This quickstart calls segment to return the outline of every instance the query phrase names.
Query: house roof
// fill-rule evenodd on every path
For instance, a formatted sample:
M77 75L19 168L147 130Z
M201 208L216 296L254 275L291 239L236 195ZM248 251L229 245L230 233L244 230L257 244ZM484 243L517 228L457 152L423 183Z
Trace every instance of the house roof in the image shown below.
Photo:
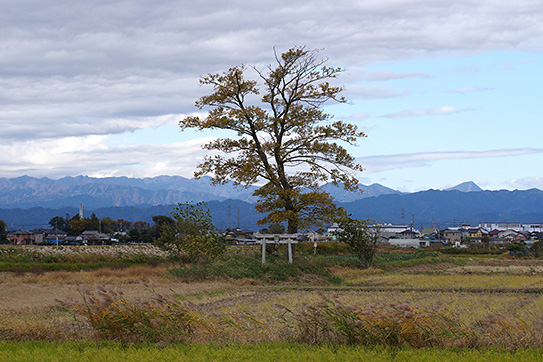
M33 233L27 230L18 230L20 231L15 231L10 233L9 235L8 233L8 237L10 234L11 236L18 235L32 235Z
M418 234L418 232L411 230L404 230L404 231L397 233L400 234Z
M108 239L111 237L108 235L95 230L87 230L89 231L85 231L80 235L83 237L91 238L96 239Z

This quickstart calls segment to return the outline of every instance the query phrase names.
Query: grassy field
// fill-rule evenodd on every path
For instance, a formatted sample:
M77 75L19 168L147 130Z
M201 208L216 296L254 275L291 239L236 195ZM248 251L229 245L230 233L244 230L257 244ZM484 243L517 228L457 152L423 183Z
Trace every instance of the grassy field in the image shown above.
M171 361L229 361L289 361L293 362L302 361L328 362L343 361L373 361L392 362L429 361L444 362L450 361L497 362L530 362L543 360L540 351L532 349L510 352L495 350L447 350L431 348L416 349L405 348L347 346L319 346L295 344L273 344L265 343L249 345L227 345L197 344L166 346L161 348L151 345L136 345L128 346L112 343L93 344L86 343L21 342L23 343L0 343L0 361L31 362L102 361L115 362L136 361L140 362Z
M232 248L228 256L205 268L183 267L180 277L179 267L167 256L151 248L119 249L101 247L86 249L42 252L30 249L2 252L0 263L25 263L27 268L0 272L0 360L139 360L248 360L272 360L398 360L459 360L496 361L543 360L543 259L513 259L505 255L442 255L436 252L398 253L388 250L378 255L376 267L364 270L357 268L351 257L308 256L293 267L284 267L278 259L273 265L263 267L256 262L258 255L252 256L251 248ZM75 270L65 269L53 271L32 268L33 264L68 265L82 263L89 266ZM101 267L95 264L116 261L115 254L123 262L131 260L129 264Z

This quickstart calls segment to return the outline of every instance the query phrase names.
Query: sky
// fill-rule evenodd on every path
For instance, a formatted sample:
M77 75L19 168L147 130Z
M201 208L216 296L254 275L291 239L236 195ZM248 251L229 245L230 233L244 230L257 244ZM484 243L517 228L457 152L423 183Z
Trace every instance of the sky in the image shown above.
M363 184L377 183L406 192L446 188L465 181L473 181L485 190L543 188L543 123L540 104L543 93L543 8L539 0L471 0L263 1L136 1L0 0L0 177L34 176L56 179L66 176L86 175L95 177L122 176L143 178L169 174L190 177L206 153L200 146L219 136L235 136L229 133L181 131L177 122L188 115L203 114L193 103L211 90L197 82L208 73L220 73L235 65L246 64L262 69L273 62L274 47L280 53L296 45L318 50L328 65L345 69L338 79L349 104L325 104L325 110L335 118L355 124L368 135L349 150L366 170L356 175Z

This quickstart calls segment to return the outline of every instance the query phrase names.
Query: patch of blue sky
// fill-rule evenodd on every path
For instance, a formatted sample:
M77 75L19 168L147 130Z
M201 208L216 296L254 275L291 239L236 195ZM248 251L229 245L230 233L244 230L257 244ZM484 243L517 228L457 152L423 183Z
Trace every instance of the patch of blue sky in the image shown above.
M157 127L149 127L119 134L110 135L109 141L110 147L118 147L142 144L165 144L175 142L179 142L180 130L178 126L168 124Z
M367 72L383 70L400 74L426 73L429 78L404 78L378 82L392 89L401 96L383 99L353 99L354 106L333 106L328 108L338 117L347 117L351 114L364 114L368 116L357 122L363 129L367 129L373 153L377 153L386 146L387 153L396 153L407 147L412 151L435 147L468 147L472 149L485 149L506 135L517 139L509 145L517 147L527 144L522 139L528 128L540 130L543 124L536 119L536 112L530 111L536 104L536 94L543 94L540 84L536 84L534 77L541 63L541 56L521 53L487 53L468 57L437 58L405 61L365 68ZM424 143L412 144L413 137L424 140ZM537 141L532 135L531 142ZM363 84L371 83L365 80Z
M414 184L416 189L439 188L451 185L451 174L457 182L473 180L490 189L508 188L515 187L507 180L514 179L534 179L534 165L543 163L543 153L539 152L543 127L537 107L543 92L543 86L536 77L543 63L543 56L538 54L499 52L490 52L463 57L455 56L383 63L364 68L365 74L376 72L395 74L410 74L414 76L380 81L360 80L357 85L369 85L378 84L390 88L390 94L397 93L398 97L370 99L366 97L352 100L352 106L334 105L326 108L338 118L353 119L369 136L350 149L357 157L386 155L433 154L437 156L419 164L408 163L391 165L392 169L384 167L372 173L371 166L362 177L369 182L379 182L406 191ZM450 155L440 159L440 151L460 151L457 159ZM510 155L493 156L492 150L511 150ZM536 153L515 153L514 149L533 149ZM465 156L461 151L475 151L484 153ZM364 115L357 119L351 115ZM529 181L521 184L530 187ZM425 73L428 77L415 76Z

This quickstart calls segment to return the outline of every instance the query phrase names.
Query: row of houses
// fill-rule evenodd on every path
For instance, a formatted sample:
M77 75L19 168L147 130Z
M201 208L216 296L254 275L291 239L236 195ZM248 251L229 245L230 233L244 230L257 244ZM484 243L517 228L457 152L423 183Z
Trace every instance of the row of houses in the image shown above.
M64 231L56 229L34 229L32 230L21 230L10 232L7 236L8 242L15 245L52 244L71 244L75 245L90 244L103 244L118 241L110 235L96 231L84 231L81 235L75 236L70 236Z
M451 227L441 230L434 227L424 228L417 230L408 225L398 225L384 224L378 225L380 230L381 240L397 246L422 248L427 247L432 247L451 246L461 247L469 243L480 243L482 242L494 244L523 243L530 245L538 241L543 241L543 223L519 224L521 223L485 223L474 226L465 224L458 227ZM333 225L328 232L332 232L337 230L337 225ZM491 226L495 228L488 229L482 226Z
M511 223L504 222L500 223L479 223L478 226L479 228L487 230L494 230L501 231L512 230L518 232L528 233L532 233L543 232L543 223Z
M447 245L460 246L469 242L485 242L499 244L521 242L530 244L543 238L543 224L487 223L476 226L464 225L457 227L451 227L441 230L434 228L425 228L418 230L409 225L401 225L383 224L379 225L381 240L394 245L414 247L437 247ZM7 237L9 242L16 245L39 244L104 244L119 241L112 236L98 231L85 231L79 236L68 236L66 232L56 229L35 229L33 230L21 230L9 233ZM230 243L250 243L255 241L255 232L245 229L232 229L220 231ZM303 239L313 242L322 242L334 240L334 232L338 230L338 224L332 224L329 228L311 231L304 234ZM480 225L493 226L497 227L489 230ZM506 226L512 226L512 229L505 229Z
M457 228L449 228L442 231L443 238L446 242L451 243L476 242L487 242L497 244L520 242L528 243L540 240L543 233L539 231L525 231L521 229L495 229L489 230L477 227L473 228L469 227L459 227Z

